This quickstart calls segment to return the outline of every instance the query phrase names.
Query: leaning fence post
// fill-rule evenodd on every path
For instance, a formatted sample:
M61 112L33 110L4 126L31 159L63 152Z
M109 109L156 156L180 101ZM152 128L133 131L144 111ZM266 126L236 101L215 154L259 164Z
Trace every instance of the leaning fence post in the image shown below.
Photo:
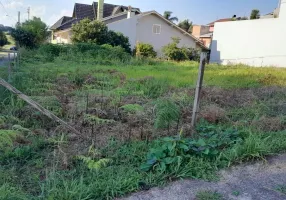
M194 126L195 128L197 116L199 109L199 104L201 91L203 80L205 67L206 61L206 53L202 52L200 58L200 63L198 75L198 80L197 80L195 96L193 108L192 120L191 124L193 128Z
M0 85L1 85L16 95L27 103L31 106L36 109L44 115L57 122L61 124L74 133L80 135L81 133L71 126L64 121L59 118L51 112L47 110L39 104L15 88L4 80L5 79L0 78Z

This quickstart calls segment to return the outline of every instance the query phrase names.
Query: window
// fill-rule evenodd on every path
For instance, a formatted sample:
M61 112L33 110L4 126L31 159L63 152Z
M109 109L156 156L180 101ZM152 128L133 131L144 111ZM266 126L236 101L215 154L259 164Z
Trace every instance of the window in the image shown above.
M160 34L161 32L161 25L157 24L153 24L153 33L156 34Z

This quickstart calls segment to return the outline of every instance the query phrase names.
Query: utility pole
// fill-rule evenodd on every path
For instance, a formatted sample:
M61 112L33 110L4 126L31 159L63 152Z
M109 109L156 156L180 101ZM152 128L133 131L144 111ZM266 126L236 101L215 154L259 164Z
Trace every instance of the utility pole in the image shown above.
M19 26L21 22L20 19L20 11L18 11L18 24Z
M30 20L30 8L29 6L27 10L28 16L28 20Z

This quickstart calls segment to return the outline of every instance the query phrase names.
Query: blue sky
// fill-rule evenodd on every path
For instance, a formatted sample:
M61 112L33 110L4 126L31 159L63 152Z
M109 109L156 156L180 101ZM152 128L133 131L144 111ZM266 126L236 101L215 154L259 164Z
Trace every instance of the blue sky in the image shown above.
M111 3L121 5L129 5L140 8L143 11L155 10L161 13L167 10L173 11L174 16L177 16L180 20L189 19L195 24L206 24L217 19L231 17L235 14L238 16L249 16L252 9L256 8L260 10L262 15L273 11L278 6L278 0L105 0L106 3ZM61 16L66 15L68 16L72 14L73 7L75 2L91 4L93 0L0 0L4 6L0 5L0 24L10 25L14 25L17 18L17 11L21 11L22 17L22 21L27 19L27 8L31 6L31 15L40 17L49 25L51 25L58 20Z

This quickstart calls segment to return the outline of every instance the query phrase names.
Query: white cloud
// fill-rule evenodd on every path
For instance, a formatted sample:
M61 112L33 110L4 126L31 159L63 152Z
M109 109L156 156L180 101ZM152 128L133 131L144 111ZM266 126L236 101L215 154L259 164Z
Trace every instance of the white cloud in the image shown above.
M9 1L6 5L5 3L5 8L8 9L13 9L18 8L23 6L23 1L21 0L12 0L14 1Z
M46 6L32 6L34 7L30 7L30 14L33 18L33 16L43 18L43 17L46 13Z

